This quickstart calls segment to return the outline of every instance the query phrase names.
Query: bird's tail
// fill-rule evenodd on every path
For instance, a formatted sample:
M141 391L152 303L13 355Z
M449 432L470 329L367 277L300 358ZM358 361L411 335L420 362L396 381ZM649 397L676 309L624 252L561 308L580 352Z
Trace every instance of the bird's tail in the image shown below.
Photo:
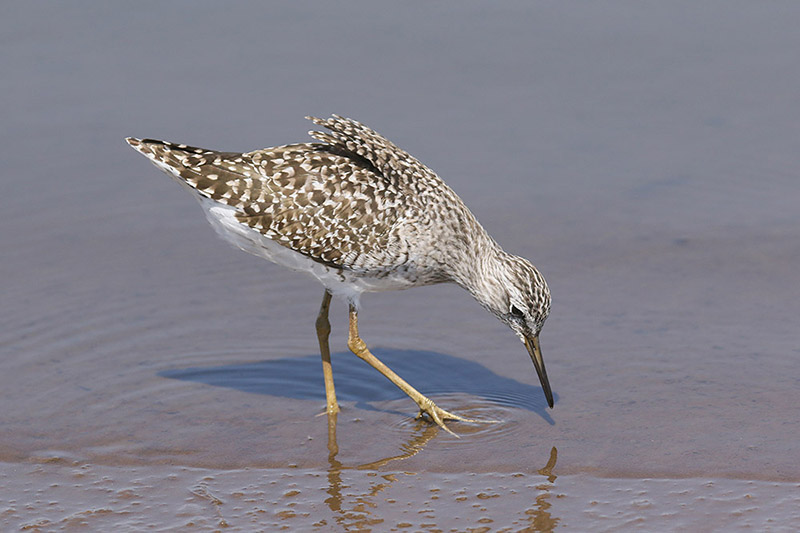
M215 152L200 148L153 139L139 139L130 137L126 139L130 146L149 159L157 166L167 173L182 181L189 179L192 173L190 169L196 169L208 163L209 155L213 160Z
M252 197L254 182L253 176L258 176L258 171L247 154L227 152L221 152L158 140L149 139L126 138L127 143L142 154L163 171L171 176L178 182L200 196L234 207L243 208Z

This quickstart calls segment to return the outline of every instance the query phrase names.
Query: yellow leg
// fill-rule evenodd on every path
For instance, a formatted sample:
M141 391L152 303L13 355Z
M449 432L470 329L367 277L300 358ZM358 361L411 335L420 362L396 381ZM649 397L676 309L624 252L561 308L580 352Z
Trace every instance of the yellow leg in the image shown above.
M331 329L328 318L328 314L331 300L331 295L326 289L325 291L319 313L316 322L316 329L319 342L322 361L327 403L327 414L334 414L339 412L339 407L336 399L330 355L329 342L329 336Z
M359 337L357 310L351 304L349 315L349 333L348 346L353 353L377 370L416 402L420 410L418 419L425 413L438 425L451 434L456 435L445 425L444 420L450 419L470 422L474 421L448 412L438 407L428 398L420 393L367 350L365 342Z

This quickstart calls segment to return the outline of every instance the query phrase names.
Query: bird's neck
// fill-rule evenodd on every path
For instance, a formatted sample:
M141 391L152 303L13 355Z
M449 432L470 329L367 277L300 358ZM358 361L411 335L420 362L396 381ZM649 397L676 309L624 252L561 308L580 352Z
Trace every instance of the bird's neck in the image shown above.
M472 244L470 252L462 261L460 266L454 274L454 281L470 293L483 306L488 309L492 295L499 293L506 278L503 271L505 263L502 258L508 254L487 234L483 232Z

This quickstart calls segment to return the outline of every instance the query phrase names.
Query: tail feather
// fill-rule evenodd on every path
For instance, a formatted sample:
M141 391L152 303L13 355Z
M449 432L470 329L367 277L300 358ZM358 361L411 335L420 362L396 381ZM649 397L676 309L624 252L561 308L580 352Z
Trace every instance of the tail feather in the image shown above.
M191 191L203 197L215 200L223 204L242 209L261 192L261 177L258 169L248 154L228 152L220 152L191 146L152 139L139 139L130 137L126 139L130 146L148 158L154 164L181 184L188 187Z
M188 168L198 168L208 163L215 158L218 152L191 146L153 139L139 139L130 137L126 139L130 146L156 163L161 163L175 169Z

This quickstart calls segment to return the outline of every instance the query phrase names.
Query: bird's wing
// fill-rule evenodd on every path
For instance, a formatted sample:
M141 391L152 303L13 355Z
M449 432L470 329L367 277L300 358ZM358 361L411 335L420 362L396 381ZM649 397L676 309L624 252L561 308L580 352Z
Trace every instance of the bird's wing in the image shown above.
M161 141L128 139L130 144L164 170L193 189L200 195L236 209L238 220L284 246L329 266L375 274L402 263L407 256L405 241L396 234L397 223L404 215L403 197L393 184L377 175L371 164L338 152L323 144L295 144L244 153L219 152Z
M310 135L346 153L357 155L370 163L378 173L400 187L414 186L415 182L439 181L434 172L414 157L372 129L354 120L335 115L328 119L324 119L313 117L306 117L314 123L327 128L329 132L309 131Z

